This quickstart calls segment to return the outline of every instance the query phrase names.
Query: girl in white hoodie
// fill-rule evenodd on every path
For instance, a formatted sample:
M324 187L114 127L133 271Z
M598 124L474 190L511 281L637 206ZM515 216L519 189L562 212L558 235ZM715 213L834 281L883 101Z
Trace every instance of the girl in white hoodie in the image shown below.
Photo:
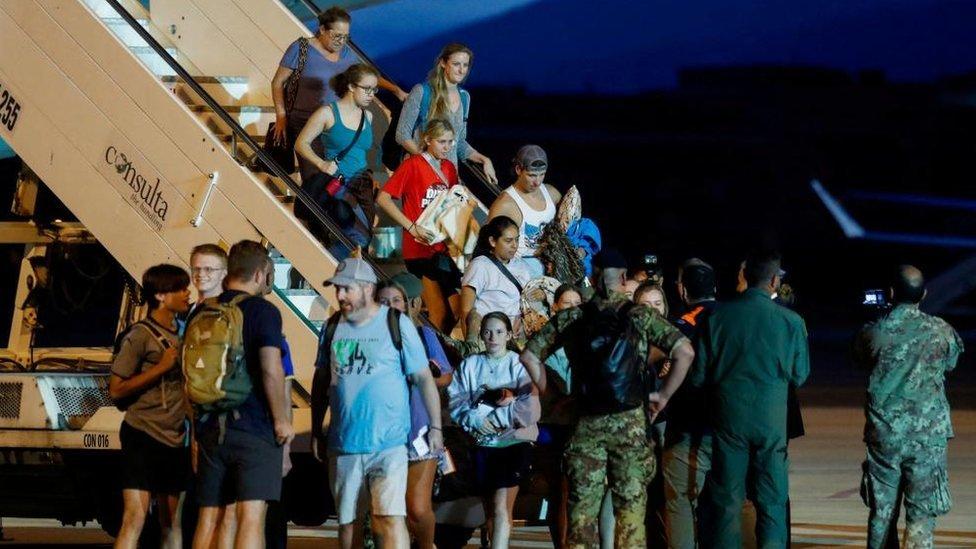
M481 336L487 349L485 353L473 355L465 359L457 370L448 389L450 415L453 421L475 438L477 445L475 460L477 479L492 532L491 548L508 548L513 508L519 485L528 474L531 463L533 442L539 437L537 423L542 413L537 389L532 383L517 353L507 349L513 335L511 321L505 313L492 312L483 317L481 327Z

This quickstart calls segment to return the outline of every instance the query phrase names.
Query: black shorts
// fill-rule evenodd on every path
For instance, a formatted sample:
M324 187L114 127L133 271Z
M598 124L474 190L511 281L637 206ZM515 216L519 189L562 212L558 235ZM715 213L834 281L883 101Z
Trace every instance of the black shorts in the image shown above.
M239 501L278 501L281 495L283 448L274 442L240 430L227 428L223 443L218 443L216 432L198 438L197 500L200 507L211 507L222 506Z
M528 477L530 471L533 452L533 445L529 442L524 442L501 448L478 446L475 451L475 462L476 480L479 491L484 495L488 495L500 488L507 488L517 486Z
M179 494L187 489L191 476L190 454L188 446L172 447L160 442L144 432L123 421L119 435L121 444L122 466L122 489L133 489L145 491L155 494Z
M445 254L436 254L430 258L412 259L405 259L404 261L407 271L419 278L427 278L438 284L445 297L449 296L459 291L461 287L461 273L454 261Z

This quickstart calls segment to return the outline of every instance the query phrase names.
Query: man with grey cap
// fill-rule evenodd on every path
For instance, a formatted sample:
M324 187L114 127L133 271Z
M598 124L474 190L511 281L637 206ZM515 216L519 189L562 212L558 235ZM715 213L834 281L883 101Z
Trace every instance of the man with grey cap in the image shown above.
M321 333L312 393L312 453L318 459L322 458L318 445L323 443L327 450L330 482L340 525L340 544L345 549L361 545L361 540L353 540L353 525L369 505L373 530L381 540L381 547L407 547L409 542L405 519L406 511L405 500L408 465L406 445L411 424L407 380L419 388L431 422L428 442L433 452L443 447L439 398L422 342L409 317L376 302L375 295L377 277L370 265L361 258L350 258L340 262L334 275L324 283L335 286L340 311L331 317ZM323 419L330 406L331 414L327 436L323 432Z
M561 194L553 186L544 183L548 165L547 155L540 146L529 144L519 149L513 162L514 172L517 178L515 182L501 193L491 206L488 217L489 221L497 216L507 216L519 224L519 241L518 256L528 260L534 270L533 277L544 275L542 262L535 258L539 239L545 225L554 219L557 212L557 205L561 199Z

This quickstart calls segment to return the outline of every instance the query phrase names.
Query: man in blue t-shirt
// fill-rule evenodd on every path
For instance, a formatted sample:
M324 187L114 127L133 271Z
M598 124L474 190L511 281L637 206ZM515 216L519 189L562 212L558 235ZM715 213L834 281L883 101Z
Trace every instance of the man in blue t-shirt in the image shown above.
M408 466L407 441L410 428L410 412L407 381L419 386L430 420L429 445L434 453L443 448L439 398L420 336L407 315L395 313L403 349L398 351L394 343L389 308L375 301L376 275L368 263L357 257L341 261L334 276L325 283L336 287L341 316L331 338L323 336L318 353L312 393L312 452L320 460L319 444L324 440L323 423L326 410L331 406L331 416L326 443L329 458L330 480L340 526L340 541L343 549L353 548L353 525L359 514L361 492L369 492L373 531L380 536L382 547L405 547L409 542L405 521L406 509L405 502Z
M209 547L214 536L221 508L235 502L238 522L235 546L257 546L263 543L267 502L280 499L282 479L282 446L288 444L294 436L284 389L285 383L282 365L282 322L279 310L261 297L273 280L273 266L266 249L257 242L245 240L234 245L229 252L225 290L217 299L224 303L243 293L253 296L238 303L243 315L243 336L246 365L252 381L252 392L241 406L225 417L223 428L217 413L196 417L196 436L198 448L197 496L201 509L193 546Z

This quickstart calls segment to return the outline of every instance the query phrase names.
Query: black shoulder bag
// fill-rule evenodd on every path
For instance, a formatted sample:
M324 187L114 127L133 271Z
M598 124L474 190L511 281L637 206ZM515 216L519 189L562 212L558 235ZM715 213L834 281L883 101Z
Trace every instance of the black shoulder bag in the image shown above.
M263 145L263 150L287 173L293 173L296 168L294 152L294 146L297 136L286 132L285 143L274 143L275 122L270 122ZM300 79L307 63L308 53L310 45L306 38L302 37L299 40L299 52L298 65L285 82L284 87L286 118L290 117L298 92ZM271 174L271 169L262 162L256 162L256 170Z

